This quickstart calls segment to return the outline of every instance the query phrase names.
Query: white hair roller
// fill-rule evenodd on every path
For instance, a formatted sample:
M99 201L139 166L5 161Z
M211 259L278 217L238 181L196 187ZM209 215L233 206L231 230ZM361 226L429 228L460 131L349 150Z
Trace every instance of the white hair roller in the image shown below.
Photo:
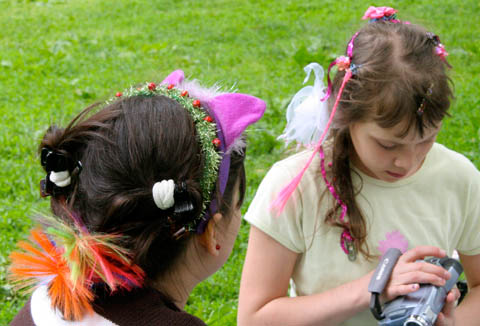
M56 185L58 187L65 187L71 184L71 179L70 174L68 170L64 170L66 171L54 172L53 170L50 174L50 181Z
M155 183L152 189L152 193L153 197L155 203L160 209L165 210L173 206L175 202L174 199L174 195L175 185L174 181L170 179L171 180L163 180L160 182Z

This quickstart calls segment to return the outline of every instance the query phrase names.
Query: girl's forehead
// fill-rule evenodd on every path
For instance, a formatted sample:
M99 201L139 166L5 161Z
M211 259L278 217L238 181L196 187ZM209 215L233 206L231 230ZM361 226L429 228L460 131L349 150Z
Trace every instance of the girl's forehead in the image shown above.
M378 125L376 122L371 121L369 122L365 122L363 127L364 127L366 132L372 136L380 139L392 141L399 143L405 143L416 142L431 138L436 135L439 131L441 127L441 122L435 127L425 128L422 137L415 127L411 127L405 135L406 126L406 122L400 123L392 127L388 128L384 128Z

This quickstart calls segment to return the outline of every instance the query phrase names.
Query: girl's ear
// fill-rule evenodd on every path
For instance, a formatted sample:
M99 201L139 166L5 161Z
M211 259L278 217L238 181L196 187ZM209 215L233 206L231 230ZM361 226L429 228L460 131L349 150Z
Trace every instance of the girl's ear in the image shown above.
M217 212L213 216L208 222L203 234L199 235L199 241L202 246L207 250L207 252L214 256L219 256L219 251L217 248L218 240L216 232L216 226L220 221L223 217L223 215Z

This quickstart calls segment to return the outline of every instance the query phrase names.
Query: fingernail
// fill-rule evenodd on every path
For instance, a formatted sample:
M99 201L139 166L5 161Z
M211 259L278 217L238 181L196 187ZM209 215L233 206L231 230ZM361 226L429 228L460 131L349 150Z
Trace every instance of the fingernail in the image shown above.
M444 278L448 280L449 278L450 280L451 274L447 271L445 271L444 274Z

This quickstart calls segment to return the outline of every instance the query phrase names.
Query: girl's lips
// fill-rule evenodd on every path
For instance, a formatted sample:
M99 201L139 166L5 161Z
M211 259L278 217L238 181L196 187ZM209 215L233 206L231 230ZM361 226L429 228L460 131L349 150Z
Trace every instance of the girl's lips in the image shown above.
M401 178L405 176L405 174L399 174L388 171L385 171L391 176L397 178Z

